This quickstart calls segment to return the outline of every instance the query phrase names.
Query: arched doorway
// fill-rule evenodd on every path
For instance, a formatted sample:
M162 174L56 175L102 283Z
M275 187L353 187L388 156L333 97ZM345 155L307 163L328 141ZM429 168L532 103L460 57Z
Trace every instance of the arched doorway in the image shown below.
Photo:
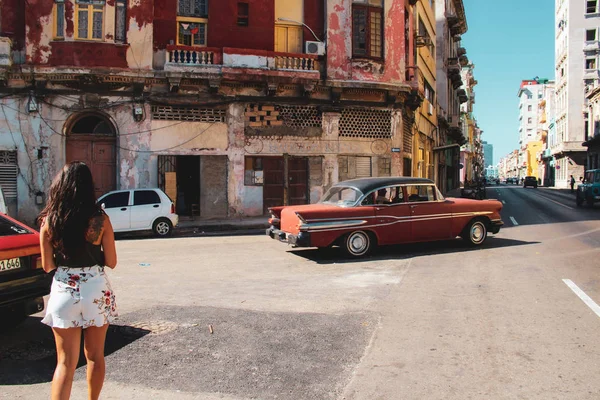
M78 116L67 126L66 157L66 162L77 161L81 161L86 163L90 168L93 175L95 186L95 191L97 197L109 191L116 189L116 132L114 126L109 119L100 114L94 113L85 113Z

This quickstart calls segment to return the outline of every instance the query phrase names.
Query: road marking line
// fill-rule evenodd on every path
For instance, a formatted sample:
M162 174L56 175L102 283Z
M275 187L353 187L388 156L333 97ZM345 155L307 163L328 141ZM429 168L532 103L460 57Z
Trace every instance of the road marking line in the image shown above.
M569 209L573 210L574 208L563 204L554 200L551 199L546 196L538 194L536 194L540 197L542 197L556 204Z
M510 216L509 218L513 224L514 226L518 226L519 225L515 219L513 218L515 217Z
M600 306L596 303L584 292L575 284L571 280L567 279L563 279L563 281L582 301L600 318Z

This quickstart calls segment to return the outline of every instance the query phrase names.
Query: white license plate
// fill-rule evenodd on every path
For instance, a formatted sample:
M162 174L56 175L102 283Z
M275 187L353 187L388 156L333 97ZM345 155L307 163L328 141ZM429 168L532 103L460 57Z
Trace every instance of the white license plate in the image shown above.
M12 259L0 260L0 272L10 270L17 269L21 267L20 260L19 258L10 258Z

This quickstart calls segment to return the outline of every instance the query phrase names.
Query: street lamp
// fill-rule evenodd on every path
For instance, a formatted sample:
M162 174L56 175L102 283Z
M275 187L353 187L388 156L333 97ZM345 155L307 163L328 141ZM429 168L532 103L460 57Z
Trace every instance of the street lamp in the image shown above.
M321 43L323 43L323 41L318 38L314 32L309 26L302 22L287 18L282 17L278 17L276 21L292 22L303 25L305 27L310 31L315 38L315 39Z

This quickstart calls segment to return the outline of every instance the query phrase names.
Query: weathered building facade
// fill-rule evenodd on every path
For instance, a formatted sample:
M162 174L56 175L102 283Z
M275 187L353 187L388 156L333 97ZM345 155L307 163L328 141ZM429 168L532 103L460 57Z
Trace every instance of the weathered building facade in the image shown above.
M438 125L439 144L434 148L436 164L438 171L438 186L445 192L458 188L460 184L460 146L466 142L461 123L460 108L461 101L465 100L462 85L461 72L462 66L467 64L466 50L460 46L461 36L467 32L467 23L463 0L435 0L436 32L436 83L439 108L437 117Z
M436 63L435 44L436 36L435 2L419 1L412 8L416 32L414 59L413 64L408 67L408 72L412 78L412 82L424 99L420 107L416 112L415 120L412 130L413 139L412 146L411 168L404 171L406 175L427 178L434 180L437 174L434 162L433 149L439 142L439 135L437 119L436 76Z
M263 215L268 206L315 202L332 183L359 176L405 175L406 160L412 157L413 134L410 130L423 97L406 71L415 49L414 17L408 0L249 0L244 2L199 0L31 0L27 2L5 0L2 17L5 62L1 103L4 121L0 123L0 170L8 190L13 214L30 222L40 210L51 179L66 161L83 160L92 167L98 194L114 189L160 186L175 202L180 215L197 214L203 218Z

